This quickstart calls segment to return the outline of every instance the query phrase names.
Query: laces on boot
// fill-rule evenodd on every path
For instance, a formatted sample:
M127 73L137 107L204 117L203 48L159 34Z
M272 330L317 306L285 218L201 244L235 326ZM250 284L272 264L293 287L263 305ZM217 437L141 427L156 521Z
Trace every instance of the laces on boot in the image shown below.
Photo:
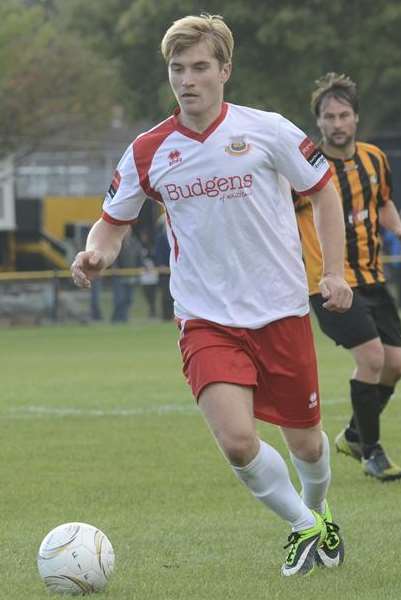
M295 554L296 549L296 545L302 535L298 532L292 532L288 537L288 543L282 548L286 549L292 546L292 547L287 557L286 563L291 563L293 559Z
M332 522L326 522L327 533L326 538L324 541L329 548L333 549L340 543L340 539L338 534L339 528L339 527L336 523Z

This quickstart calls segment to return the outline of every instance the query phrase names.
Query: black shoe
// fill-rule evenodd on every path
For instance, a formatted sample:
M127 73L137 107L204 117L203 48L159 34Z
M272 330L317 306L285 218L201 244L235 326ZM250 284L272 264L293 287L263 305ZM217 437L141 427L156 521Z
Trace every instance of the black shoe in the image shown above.
M366 475L370 476L382 481L388 481L401 479L401 468L390 460L381 446L378 444L367 459L363 458L362 461L363 470Z
M341 453L345 455L353 458L360 462L362 457L362 452L361 447L359 442L350 441L346 437L345 433L345 429L339 433L335 439L335 445L337 452Z

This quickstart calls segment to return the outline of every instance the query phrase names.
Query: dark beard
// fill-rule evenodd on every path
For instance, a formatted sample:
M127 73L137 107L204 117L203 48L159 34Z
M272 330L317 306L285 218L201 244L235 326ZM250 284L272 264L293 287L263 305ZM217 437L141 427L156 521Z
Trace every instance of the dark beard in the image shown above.
M353 141L353 137L351 136L347 136L344 138L342 138L342 141L337 141L332 135L331 137L327 139L327 143L331 146L337 148L344 148L350 145Z

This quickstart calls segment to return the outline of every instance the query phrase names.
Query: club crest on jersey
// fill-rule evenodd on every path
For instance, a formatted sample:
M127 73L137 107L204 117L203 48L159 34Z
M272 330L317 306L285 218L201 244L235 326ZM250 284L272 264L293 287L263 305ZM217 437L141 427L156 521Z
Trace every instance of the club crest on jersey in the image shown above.
M168 156L169 162L169 166L174 166L180 164L182 161L182 156L180 151L176 149L170 152Z
M108 190L108 195L113 199L118 190L120 184L121 178L121 176L118 170L115 170L112 181Z
M378 182L378 178L376 174L371 174L370 176L370 180L371 184L376 185Z
M250 150L250 145L245 141L244 136L238 136L236 137L232 137L229 145L225 147L225 151L231 155L234 156L242 155L246 153Z

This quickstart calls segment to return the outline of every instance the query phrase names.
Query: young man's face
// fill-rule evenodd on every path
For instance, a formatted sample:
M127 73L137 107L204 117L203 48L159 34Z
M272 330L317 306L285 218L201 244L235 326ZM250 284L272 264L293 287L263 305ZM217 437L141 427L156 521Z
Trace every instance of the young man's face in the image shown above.
M320 114L317 120L317 124L321 132L325 144L340 149L346 147L354 142L357 128L358 118L358 114L354 112L352 106L347 102L338 100L333 97L328 97L323 100L320 109Z
M183 115L191 117L207 117L219 111L223 98L224 85L229 78L231 71L231 63L220 65L206 42L203 41L179 53L174 54L168 64L169 81Z

